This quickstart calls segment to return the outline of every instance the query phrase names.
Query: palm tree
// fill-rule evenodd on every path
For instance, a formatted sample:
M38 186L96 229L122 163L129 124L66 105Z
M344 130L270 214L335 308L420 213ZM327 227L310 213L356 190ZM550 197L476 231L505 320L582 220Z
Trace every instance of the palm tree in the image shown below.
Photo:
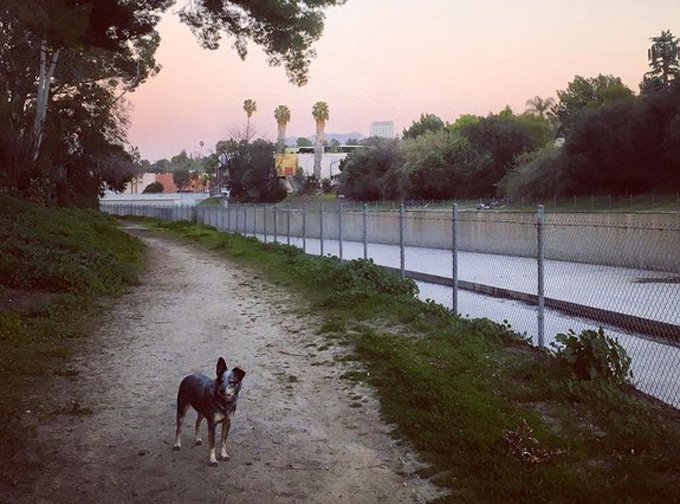
M249 139L250 131L250 119L254 112L256 112L256 102L251 99L246 99L243 104L243 108L247 115L246 136L246 142L248 142L250 138Z
M312 110L312 114L316 122L316 135L315 146L314 169L314 176L319 183L321 176L321 164L325 123L329 118L329 108L326 102L320 101L315 103Z
M555 100L551 97L546 98L544 99L539 96L535 96L535 97L526 101L526 112L530 113L535 114L542 118L545 118L546 114L555 103Z
M278 128L278 148L279 152L283 153L285 149L285 132L287 124L290 122L291 117L291 113L289 108L285 105L279 105L274 112L274 116L277 122Z

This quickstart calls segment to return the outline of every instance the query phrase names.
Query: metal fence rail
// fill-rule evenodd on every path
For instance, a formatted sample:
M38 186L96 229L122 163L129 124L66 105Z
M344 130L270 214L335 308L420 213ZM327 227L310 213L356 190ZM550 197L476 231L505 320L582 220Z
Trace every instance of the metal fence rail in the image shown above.
M618 338L633 360L633 370L637 388L680 408L680 213L639 214L577 214L545 212L541 205L532 213L461 211L455 205L437 210L401 206L386 209L354 204L283 205L175 206L162 207L130 204L102 204L101 210L118 215L143 215L168 220L189 220L227 231L299 247L310 255L333 255L342 259L371 258L380 265L419 282L422 297L428 297L461 314L508 322L539 346L549 346L556 334L603 326L607 333Z

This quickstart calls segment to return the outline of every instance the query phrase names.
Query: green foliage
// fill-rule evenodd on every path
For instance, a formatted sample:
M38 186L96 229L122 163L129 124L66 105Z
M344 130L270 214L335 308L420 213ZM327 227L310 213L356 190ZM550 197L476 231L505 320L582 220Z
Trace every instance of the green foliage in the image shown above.
M627 100L603 106L584 114L575 124L564 145L564 168L568 174L570 186L568 190L575 194L593 194L609 192L617 194L642 193L660 189L669 192L680 189L680 166L675 155L680 144L674 129L680 109L680 85L665 93L658 93L646 99Z
M242 59L247 55L247 41L252 40L265 52L271 65L284 65L290 81L297 85L304 85L307 81L308 66L314 52L311 46L321 35L323 28L324 8L343 4L345 0L334 0L294 1L283 4L276 0L267 0L255 2L243 0L235 0L226 5L222 1L206 0L195 0L180 11L180 19L191 27L204 47L214 49L218 47L224 33L235 39L234 46Z
M43 381L52 374L73 375L73 370L64 369L64 358L69 357L80 339L93 331L94 315L102 306L99 295L118 295L129 285L138 282L143 253L141 242L120 231L112 218L89 210L47 209L32 203L0 195L0 291L8 287L22 290L18 294L24 301L15 308L0 307L0 393L3 399L0 403L0 445L8 458L30 438L23 412L32 407L26 404L27 377L38 376Z
M532 197L543 197L551 195L567 193L565 175L561 162L562 148L553 145L549 145L541 149L519 155L515 160L514 166L498 184L498 191L501 196L515 199L523 196Z
M159 182L153 182L145 187L143 191L143 193L163 193L164 189L163 183Z
M568 85L566 90L557 90L559 102L552 110L559 123L559 134L566 136L569 132L581 114L588 110L621 100L633 99L634 93L628 87L624 85L620 78L601 74L593 78L585 78L577 75Z
M296 143L298 147L311 147L314 145L312 141L305 137L298 137Z
M339 179L341 193L352 199L364 201L372 201L384 199L396 199L398 194L397 188L386 179L386 174L395 168L401 165L402 159L398 141L394 139L372 138L364 142L365 149L356 149L350 152L342 166L342 170Z
M632 379L631 360L626 351L615 338L605 335L604 330L600 328L596 330L584 330L578 335L571 330L566 334L559 334L555 337L556 343L550 344L554 347L556 357L570 368L579 380L594 380L599 378L619 384L628 383Z
M466 137L445 130L427 132L413 139L405 140L401 145L403 164L397 168L392 168L391 180L396 181L402 198L429 200L453 199L463 197L475 197L482 193L485 188L479 185L478 181L483 178L491 163L491 156L473 145Z
M277 177L274 155L276 148L275 144L259 138L253 142L248 142L244 140L238 141L231 139L219 143L220 151L226 154L228 158L227 164L228 176L227 184L230 189L230 197L240 202L278 202L286 197L287 193Z
M680 77L680 40L673 35L670 31L662 31L661 35L652 38L652 44L648 52L650 71L646 73L640 86L641 92L648 95L657 92L665 90L676 80Z
M92 292L100 294L114 294L122 292L126 285L137 281L140 265L141 243L114 227L112 219L93 211L47 209L27 202L0 195L0 285L24 289L36 289L54 292Z
M551 131L549 122L541 117L526 115L515 115L507 108L499 113L482 118L476 123L468 124L461 129L461 133L481 152L486 152L491 158L490 166L479 176L475 182L480 189L479 195L486 195L490 196L496 194L496 185L512 167L515 157L521 154L535 150L544 146L551 138Z
M435 131L440 131L445 129L445 124L437 115L427 113L429 114L421 114L419 121L413 121L412 125L407 129L403 129L402 136L406 139L414 139L428 132Z

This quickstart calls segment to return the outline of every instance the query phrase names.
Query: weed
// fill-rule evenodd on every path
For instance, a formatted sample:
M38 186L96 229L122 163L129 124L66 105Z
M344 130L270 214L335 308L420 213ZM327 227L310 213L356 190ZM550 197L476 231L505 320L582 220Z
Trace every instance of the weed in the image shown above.
M564 362L580 380L602 378L618 384L629 383L633 376L630 368L631 360L626 351L619 343L617 339L605 335L604 330L600 328L596 330L583 330L579 336L570 329L567 334L558 334L551 345L555 350L555 354L558 360Z

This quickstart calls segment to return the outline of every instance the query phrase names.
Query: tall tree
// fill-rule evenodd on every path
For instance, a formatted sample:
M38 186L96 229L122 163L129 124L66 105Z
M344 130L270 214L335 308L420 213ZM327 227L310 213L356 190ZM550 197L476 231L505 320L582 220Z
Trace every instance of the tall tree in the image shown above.
M642 93L647 94L664 89L668 89L669 85L680 76L680 39L676 38L670 31L662 31L660 36L651 38L652 44L648 51L649 66L652 69L646 73L640 86Z
M291 113L289 108L285 105L279 105L274 112L274 116L277 122L278 132L277 148L280 153L283 153L285 149L285 133L287 124L290 122L291 117Z
M526 112L532 114L536 115L542 118L546 118L546 114L555 104L555 99L550 97L544 99L538 95L526 101Z
M320 101L313 104L312 114L316 124L315 150L314 163L314 176L318 182L321 177L321 161L323 153L324 131L326 122L329 118L329 108L326 102Z
M405 139L409 138L414 139L423 134L429 131L442 131L445 127L444 122L436 115L428 113L429 114L421 114L419 121L413 121L412 125L407 129L403 129L402 135Z
M577 75L568 85L567 90L557 90L559 101L551 110L559 122L558 134L567 135L580 115L587 110L593 109L620 100L632 99L634 95L633 91L623 84L620 78L601 74L593 78L585 78Z
M155 29L162 13L175 3L179 4L180 19L191 27L203 47L216 49L223 35L236 37L235 47L241 57L246 56L246 43L250 40L263 48L271 65L284 65L291 81L298 85L306 83L309 63L314 54L311 45L322 33L325 8L342 4L346 0L264 0L256 2L248 0L4 0L0 7L0 183L21 191L21 185L33 179L50 180L55 173L60 177L81 168L88 177L99 166L110 175L114 166L125 168L133 159L125 159L125 117L122 97L160 69L152 57L161 39ZM94 188L95 199L102 185L97 174L85 187ZM100 154L107 162L92 163ZM104 120L105 129L95 123Z
M247 117L246 132L246 141L250 141L250 120L253 114L257 109L255 100L250 99L246 99L243 104L243 108L246 113Z
M241 58L245 58L247 54L247 43L250 39L263 49L268 58L269 64L273 66L284 65L290 81L297 85L307 84L309 64L315 53L311 46L322 34L325 16L323 12L325 8L344 4L345 0L254 0L191 0L178 12L182 21L189 25L204 48L217 49L224 34L235 38L234 46Z

